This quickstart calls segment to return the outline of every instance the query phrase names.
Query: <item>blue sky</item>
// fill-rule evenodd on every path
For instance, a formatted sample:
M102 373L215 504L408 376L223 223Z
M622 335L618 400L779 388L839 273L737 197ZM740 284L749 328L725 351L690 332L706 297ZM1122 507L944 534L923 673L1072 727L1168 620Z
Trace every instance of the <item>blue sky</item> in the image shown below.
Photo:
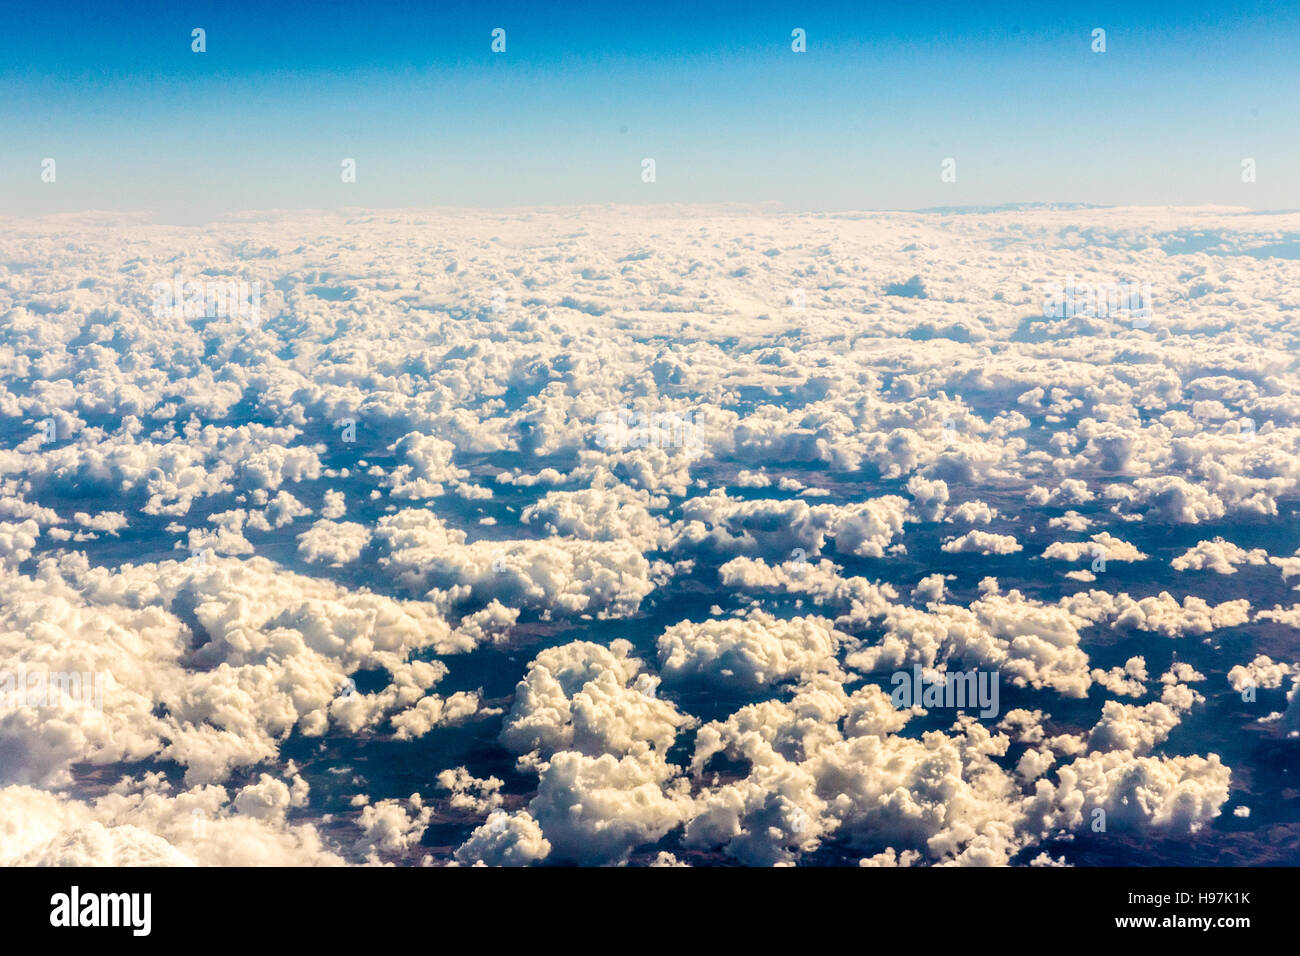
M142 210L183 221L247 209L362 206L506 206L620 202L772 202L791 209L877 209L1029 201L1120 203L1224 203L1262 208L1300 207L1300 86L1294 51L1300 36L1300 5L1101 3L1050 5L891 4L335 3L122 3L109 6L52 2L11 9L0 43L0 213L30 215L91 209ZM947 156L957 161L957 182L940 182L940 165ZM191 53L190 30L207 30L207 53ZM342 158L357 160L357 183L340 182ZM508 31L504 55L489 50L494 26ZM1244 157L1257 160L1258 182L1240 182ZM790 51L793 28L807 30L807 53ZM1107 53L1090 51L1093 28L1106 29ZM57 182L41 183L41 161L56 160ZM656 159L656 183L640 181L644 157Z

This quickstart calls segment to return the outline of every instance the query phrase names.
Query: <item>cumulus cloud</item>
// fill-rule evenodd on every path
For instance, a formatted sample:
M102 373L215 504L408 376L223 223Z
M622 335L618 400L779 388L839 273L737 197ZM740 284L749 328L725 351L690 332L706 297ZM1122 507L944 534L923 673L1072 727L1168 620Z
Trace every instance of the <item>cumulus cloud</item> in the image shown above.
M541 652L529 665L526 675L517 687L513 706L506 718L501 733L501 742L514 753L536 753L545 758L561 750L573 750L593 756L608 754L625 755L647 747L661 754L671 747L679 731L694 724L693 719L681 713L673 703L657 696L659 677L642 669L644 663L632 654L631 643L618 638L607 647L588 642L575 642Z
M1022 547L1014 536L989 533L977 530L973 530L959 537L947 540L942 546L943 551L949 553L973 553L985 555L1005 555L1021 551Z
M355 522L338 522L322 519L298 536L298 553L306 561L313 564L327 564L338 567L356 560L370 541L370 531L366 526Z
M1093 680L1112 693L1121 696L1142 697L1146 692L1145 682L1149 679L1144 657L1136 656L1128 659L1122 667L1114 667L1107 670L1095 669L1091 672Z
M1074 613L1099 623L1108 621L1111 629L1122 630L1134 629L1153 632L1172 638L1188 635L1204 635L1216 630L1241 625L1250 619L1249 600L1240 599L1213 605L1198 596L1186 596L1181 603L1166 591L1155 596L1137 599L1126 593L1114 594L1093 589L1062 600L1061 604Z
M1043 558L1076 562L1085 557L1113 562L1134 562L1146 560L1148 556L1129 543L1113 536L1106 532L1092 535L1088 542L1054 542L1043 551Z
M1103 809L1111 826L1137 835L1203 832L1223 809L1239 762L1261 805L1280 798L1240 741L1242 724L1300 733L1295 664L1278 657L1300 611L1277 597L1300 576L1300 555L1266 554L1259 527L1287 541L1300 484L1300 398L1287 271L1250 252L1300 228L1291 213L1246 217L1222 209L1142 211L1050 209L834 219L756 216L678 208L627 215L534 210L491 217L451 213L250 215L215 232L143 222L8 224L2 243L25 268L0 275L0 677L41 673L48 697L11 694L0 707L0 863L113 865L679 863L793 864L812 858L884 866L1075 862L1067 840ZM1041 284L1067 273L1100 285L1136 270L1155 287L1185 292L1149 329L1082 314L1041 320ZM891 671L995 670L1017 706L993 720L894 707L885 690ZM262 279L264 322L250 329L224 315L154 321L146 292L175 271ZM369 775L375 745L385 754L450 753L410 796L381 795ZM1225 711L1223 680L1236 692L1287 693L1284 714ZM602 442L613 409L683 426ZM312 747L314 774L285 759L285 747ZM87 705L69 674L102 689L102 706ZM1204 739L1177 733L1192 718Z
M1239 693L1250 687L1256 687L1264 689L1275 689L1281 687L1284 680L1294 672L1293 665L1273 661L1268 655L1260 654L1248 663L1235 665L1227 672L1227 679L1233 690Z
M1243 549L1219 536L1210 541L1201 541L1195 546L1170 562L1173 568L1180 571L1193 570L1211 570L1223 575L1236 574L1238 565L1262 565L1267 563L1268 555L1263 549Z
M774 684L823 671L838 673L837 654L843 635L836 632L829 621L803 616L784 621L759 612L744 619L711 620L700 623L682 622L666 630L657 640L660 671L669 682L694 678L725 685L757 687Z
M528 865L545 859L551 851L550 841L545 838L540 827L526 810L511 814L503 811L496 811L490 815L485 823L475 829L468 839L455 850L455 858L458 862L494 866L515 866Z
M635 611L641 600L653 590L650 562L627 540L598 541L558 536L546 539L484 540L469 543L465 532L446 527L434 514L423 510L406 509L378 520L371 538L380 550L379 567L401 584L445 609L469 602L484 604L496 599L506 606L532 608L560 614L596 613L601 616L625 616Z

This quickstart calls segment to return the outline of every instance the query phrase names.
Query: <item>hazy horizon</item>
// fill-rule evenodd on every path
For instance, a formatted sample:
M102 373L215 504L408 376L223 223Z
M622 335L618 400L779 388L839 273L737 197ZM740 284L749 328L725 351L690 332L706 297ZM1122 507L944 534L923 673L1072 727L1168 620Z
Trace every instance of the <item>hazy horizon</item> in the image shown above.
M8 140L0 155L0 215L137 208L191 221L247 209L460 206L508 208L617 202L779 202L792 209L904 209L1027 202L1285 207L1292 204L1300 133L1290 121L1300 103L1290 68L1300 11L1159 3L1101 3L1079 10L1027 10L1006 2L977 11L944 2L913 10L834 3L803 10L759 2L739 18L729 11L668 2L643 11L604 11L592 4L381 5L364 9L287 4L270 10L242 2L178 9L134 1L90 13L68 3L44 4L14 19L0 40L0 120ZM56 181L40 179L46 158L56 160ZM355 182L342 182L343 160L355 160ZM655 160L655 182L642 181L643 160ZM1255 161L1254 181L1243 183L1242 162ZM503 52L492 52L496 29L505 30ZM193 52L195 28L203 29L203 52ZM952 159L954 180L942 180L942 163Z

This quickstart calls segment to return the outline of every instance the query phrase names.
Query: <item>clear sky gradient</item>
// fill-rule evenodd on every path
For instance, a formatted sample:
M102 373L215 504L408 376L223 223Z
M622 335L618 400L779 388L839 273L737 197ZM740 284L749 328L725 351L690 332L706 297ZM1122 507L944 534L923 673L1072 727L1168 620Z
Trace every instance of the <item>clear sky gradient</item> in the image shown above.
M186 222L240 210L288 208L559 205L616 202L769 202L795 210L899 209L1025 201L1179 204L1223 203L1263 209L1300 208L1300 4L1122 2L1049 4L890 3L395 3L127 2L110 4L52 2L10 5L0 35L0 216L93 210L143 211ZM206 29L207 53L190 52L194 27ZM791 30L807 30L807 53L791 51ZM357 182L341 182L340 162L356 159ZM491 52L491 30L506 29L506 53ZM1241 161L1256 159L1257 182L1242 183ZM941 162L956 159L957 182L940 181ZM1107 53L1090 50L1095 27L1106 29ZM656 183L641 182L644 157L656 160ZM57 161L55 183L40 181L45 157Z

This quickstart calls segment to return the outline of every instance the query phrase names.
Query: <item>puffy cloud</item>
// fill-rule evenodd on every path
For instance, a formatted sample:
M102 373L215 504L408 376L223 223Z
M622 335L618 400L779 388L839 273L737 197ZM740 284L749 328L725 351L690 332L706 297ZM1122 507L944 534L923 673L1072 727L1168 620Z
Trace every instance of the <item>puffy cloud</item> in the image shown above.
M920 852L905 850L901 854L891 847L879 853L859 860L859 867L909 867L915 864L921 857Z
M1140 831L1152 828L1171 828L1180 832L1196 832L1220 814L1222 805L1228 800L1231 772L1216 755L1179 757L1134 757L1129 751L1119 750L1080 757L1059 769L1059 784L1046 786L1038 792L1059 808L1059 819L1065 826L1078 827L1094 809L1104 810L1108 827Z
M1185 594L1170 571L1232 572L1267 561L1293 584L1300 557L1162 533L1161 526L1270 518L1284 540L1300 485L1300 403L1286 270L1256 252L1298 228L1288 215L1244 217L1221 210L1128 211L1032 209L931 218L876 216L837 220L835 242L808 241L815 219L725 217L677 208L629 218L535 210L493 218L455 214L249 216L214 232L124 220L104 245L80 221L11 226L2 242L26 268L0 276L0 673L102 674L102 710L61 694L0 709L0 863L195 864L674 862L684 852L790 865L814 853L868 865L1058 863L1036 845L1088 827L1093 809L1138 834L1202 829L1225 804L1231 763L1258 783L1258 758L1235 742L1240 716L1211 699L1203 756L1170 756L1170 733L1193 707L1221 635L1233 639L1232 687L1287 688L1295 666L1272 660L1300 610L1259 599L1250 573ZM398 755L424 735L446 734L458 744L435 797L372 801L361 771L336 774L351 809L324 815L343 794L312 792L282 758L288 740L364 754L374 737ZM968 719L915 734L878 683L909 667L998 670L1018 703L994 729ZM1148 330L1102 315L1039 320L1044 267L1098 285L1126 273L1185 295ZM226 316L156 321L144 311L149 285L176 270L263 280L263 323L250 329ZM690 434L617 447L598 442L602 412L625 407L690 418ZM1022 550L1083 565L1035 577L1032 559L999 561L1004 586L934 572L924 554L1015 555ZM1099 545L1111 561L1151 560L1127 591L1060 592L1061 581L1110 580L1087 569ZM905 280L918 256L961 266L923 271L925 297L882 295L873 274ZM1156 682L1146 672L1152 637L1198 637ZM699 722L688 710L702 689L710 710L686 774L669 761ZM527 773L502 784L495 737ZM1300 708L1292 687L1286 712L1263 720L1296 733ZM794 285L805 309L789 315L778 291ZM438 799L438 848L420 845ZM442 657L478 650L463 672Z
M595 757L573 751L559 751L541 768L537 793L528 808L552 846L551 858L586 863L623 863L635 848L657 841L689 816L692 808L688 782L658 755L644 750L618 758L609 752Z
M1050 687L1067 696L1084 697L1091 683L1087 656L1080 648L1080 628L1086 625L1086 619L1059 607L1041 605L1014 590L1004 596L988 578L989 586L983 596L967 607L940 604L923 610L901 606L891 607L885 616L884 633L879 643L846 654L846 664L864 671L895 670L917 663L930 668L941 662L960 661L1000 671L1017 686Z
M941 549L947 553L975 553L985 555L995 554L1002 555L1010 554L1023 550L1021 546L1014 536L994 534L977 530L973 530L961 536L945 541Z
M943 574L931 574L921 579L911 593L914 598L925 603L941 602L945 594L945 579Z
M126 516L120 512L103 512L93 515L83 512L78 512L73 515L74 520L81 526L94 531L102 531L116 536L128 523Z
M601 616L625 616L633 612L653 589L650 564L635 546L626 540L598 541L555 537L542 540L485 540L469 543L465 532L448 528L431 512L409 509L378 519L371 538L380 551L379 566L399 582L445 608L464 602L487 603L496 599L506 606L536 608L563 614L595 613Z
M468 839L455 850L455 858L458 862L496 866L518 866L527 865L543 860L550 854L551 846L538 824L527 811L508 813L499 810L492 813L484 824L476 828Z
M882 557L903 528L909 503L899 496L886 496L848 505L808 505L805 501L764 499L749 501L730 498L718 490L706 496L690 499L682 504L682 520L675 528L677 549L711 549L728 555L743 554L785 559L798 548L810 555L820 553L832 537L837 552L865 557Z
M941 480L928 481L917 474L908 481L907 490L913 498L913 507L924 521L936 521L942 519L949 496L948 484Z
M1148 679L1145 659L1139 655L1128 659L1123 667L1114 667L1108 670L1095 669L1091 672L1093 680L1112 693L1121 696L1142 697L1146 692L1145 683Z
M263 514L262 530L269 530L270 527L279 528L290 524L299 517L310 515L311 511L289 492L280 490L275 497L267 502Z
M284 866L339 865L347 859L327 846L314 825L286 822L285 812L301 792L263 775L261 782L243 789L234 802L222 787L203 787L174 794L163 780L148 778L139 786L120 786L92 801L86 802L23 786L0 787L0 864L10 865L105 866Z
M0 559L3 563L17 565L30 558L35 548L40 529L36 521L28 519L21 522L0 522Z
M358 822L363 833L356 846L357 851L364 854L369 861L377 862L385 856L405 854L417 846L432 816L432 808L425 806L419 794L411 794L404 807L401 801L394 799L383 800L363 807Z
M405 463L394 468L386 478L394 498L416 499L436 497L444 493L444 484L468 478L469 472L454 466L451 458L456 447L450 442L434 436L410 432L388 447Z
M1276 662L1266 655L1260 654L1247 664L1234 665L1227 673L1227 679L1233 690L1239 693L1250 687L1257 687L1263 689L1275 689L1282 686L1284 679L1293 673L1294 668L1286 663Z
M467 767L462 766L439 772L436 779L439 786L452 792L447 804L453 809L465 811L481 816L501 806L504 798L500 792L504 782L495 776L482 779L474 777Z
M1300 576L1300 551L1297 551L1295 555L1288 557L1271 557L1268 559L1269 563L1281 569L1282 577L1284 581L1288 581L1293 577Z
M1086 531L1093 523L1091 519L1073 510L1068 510L1061 516L1050 518L1048 522L1049 528L1069 531L1079 533Z
M1088 488L1086 482L1078 479L1066 479L1056 488L1051 490L1038 486L1031 487L1026 499L1031 503L1038 506L1055 505L1076 505L1085 504L1093 500L1095 496Z
M233 768L275 758L279 743L295 726L311 736L321 734L332 721L356 730L420 700L446 670L443 664L408 660L421 649L464 650L474 645L424 605L363 593L351 594L333 583L286 573L262 558L129 566L112 573L69 557L61 564L45 561L40 579L0 574L0 670L41 667L49 672L102 675L102 710L83 705L47 713L38 700L0 714L0 736L12 758L4 763L5 780L24 783L65 781L72 763L104 764L155 757L180 761L192 783L221 781ZM394 682L376 694L338 697L348 674L365 666L385 667ZM40 661L31 657L30 635L40 636ZM191 651L195 631L203 637L202 647Z
M1099 623L1108 620L1112 629L1121 630L1132 629L1155 632L1170 638L1207 634L1214 630L1237 626L1250 619L1249 600L1240 599L1212 605L1198 596L1186 596L1181 603L1166 591L1152 597L1135 599L1126 593L1115 594L1091 589L1061 600L1061 605L1071 612Z
M309 529L298 536L298 553L306 562L314 564L328 564L337 568L356 560L370 541L370 530L364 525L353 522L338 522L323 519L317 522Z
M424 736L436 727L457 724L477 715L489 715L501 712L497 709L485 709L480 706L480 697L478 693L461 691L445 697L434 694L422 697L411 707L390 717L396 740L409 740Z
M816 563L809 561L788 561L780 565L770 565L762 560L740 557L727 562L719 568L719 579L724 587L761 592L779 591L810 596L817 605L827 604L846 608L847 613L836 621L837 625L855 627L884 614L898 594L890 585L857 576L844 577L837 566L824 559Z
M1182 712L1191 704L1191 699L1183 700L1178 693L1167 690L1160 700L1143 706L1124 704L1114 701L1106 701L1103 705L1101 718L1089 733L1089 747L1093 750L1121 750L1142 754L1150 752L1156 744L1162 743L1180 722Z
M343 492L330 489L324 493L321 511L322 517L326 519L335 519L343 517L346 513L345 496Z
M948 515L944 520L950 522L961 521L970 524L989 524L1001 515L999 511L985 502L978 500L970 500L948 510Z
M655 519L648 510L655 503L647 491L636 492L621 484L612 487L590 488L575 492L551 492L522 511L522 523L543 525L549 534L598 541L632 541L643 551L654 550L667 541L665 522Z
M842 638L825 619L798 617L786 620L758 613L743 619L710 620L700 623L682 622L667 629L657 640L660 669L666 680L675 682L695 678L724 686L753 687L770 685L821 672L838 673L837 652Z
M1106 532L1092 535L1089 542L1055 542L1048 546L1043 553L1043 558L1070 561L1077 561L1084 557L1099 558L1114 562L1134 562L1146 560L1148 556L1129 543L1113 536Z
M1147 520L1169 523L1196 524L1223 517L1227 510L1223 501L1214 493L1177 475L1164 475L1159 477L1137 479L1130 490L1117 489L1114 495L1131 506L1142 510Z
M1224 575L1235 574L1237 565L1262 565L1268 562L1268 554L1262 549L1243 549L1219 536L1210 541L1201 541L1182 555L1173 559L1170 563L1173 568L1180 571L1209 569Z
M633 753L647 747L661 754L671 747L681 729L691 726L695 720L681 713L674 704L657 696L658 677L642 670L642 661L631 655L632 645L618 638L607 647L588 642L575 642L541 652L529 665L501 731L501 743L518 754L539 753L544 758L564 749L591 755Z

